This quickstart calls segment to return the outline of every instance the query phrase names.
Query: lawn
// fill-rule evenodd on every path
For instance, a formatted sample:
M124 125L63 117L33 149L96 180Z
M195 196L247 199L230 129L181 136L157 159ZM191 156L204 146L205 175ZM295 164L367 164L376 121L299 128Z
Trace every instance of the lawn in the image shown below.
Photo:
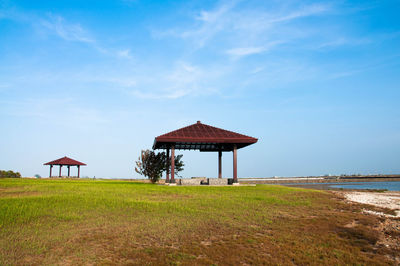
M378 218L361 214L359 206L347 204L332 193L271 185L216 187L203 186L199 187L166 186L124 181L60 180L0 179L0 265L17 264L170 264L232 265L245 264L383 264L391 263L386 255L394 251L375 245L379 237L372 227L378 223Z

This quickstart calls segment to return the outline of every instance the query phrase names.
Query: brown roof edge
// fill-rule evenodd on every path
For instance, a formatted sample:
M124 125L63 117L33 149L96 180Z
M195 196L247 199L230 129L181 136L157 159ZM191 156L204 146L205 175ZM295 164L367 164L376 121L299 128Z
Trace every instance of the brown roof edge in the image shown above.
M70 158L66 156L61 158L54 160L44 164L45 165L71 165L75 166L79 165L82 166L86 166L86 164Z
M259 139L245 135L219 128L204 124L197 120L197 123L178 129L162 135L156 137L154 141L153 147L157 147L157 143L164 142L169 143L178 142L201 143L216 143L233 144L237 143L246 144L252 144L256 143Z

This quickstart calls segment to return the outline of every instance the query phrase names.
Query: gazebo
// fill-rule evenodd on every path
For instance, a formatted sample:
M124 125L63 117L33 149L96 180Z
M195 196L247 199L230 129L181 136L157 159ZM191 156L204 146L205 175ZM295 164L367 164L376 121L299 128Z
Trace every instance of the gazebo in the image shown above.
M222 178L222 152L233 152L233 183L237 183L237 150L252 144L256 143L258 139L241 134L207 125L197 121L197 123L182 128L159 136L154 139L153 149L165 149L167 154L167 158L169 158L169 152L171 149L171 179L169 179L169 172L167 169L166 182L175 183L174 174L175 160L175 149L180 150L200 150L200 152L218 152L218 178Z
M59 165L59 177L61 177L61 171L63 165L67 166L68 170L68 177L70 177L70 166L77 166L77 171L78 169L77 175L78 179L80 175L80 166L86 166L86 164L75 160L65 156L65 157L43 164L46 165L50 165L50 173L49 177L53 176L52 175L52 169L54 165Z

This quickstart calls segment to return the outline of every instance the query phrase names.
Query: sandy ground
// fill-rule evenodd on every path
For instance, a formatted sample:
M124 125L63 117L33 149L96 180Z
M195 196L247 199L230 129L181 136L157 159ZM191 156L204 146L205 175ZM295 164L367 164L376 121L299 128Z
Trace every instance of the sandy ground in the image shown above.
M396 215L391 215L373 211L369 210L364 210L364 212L388 217L400 217L400 192L383 192L385 193L379 192L342 192L347 200L364 204L367 204L383 208L387 208L395 211Z
M377 247L383 246L387 248L391 248L394 252L392 256L388 255L393 261L395 265L400 265L400 243L400 192L374 192L352 191L347 192L334 192L339 193L344 196L347 201L370 205L376 207L390 209L394 211L396 215L393 215L378 211L366 208L362 209L365 214L380 216L379 224L373 227L378 231L380 236L378 242L376 243Z

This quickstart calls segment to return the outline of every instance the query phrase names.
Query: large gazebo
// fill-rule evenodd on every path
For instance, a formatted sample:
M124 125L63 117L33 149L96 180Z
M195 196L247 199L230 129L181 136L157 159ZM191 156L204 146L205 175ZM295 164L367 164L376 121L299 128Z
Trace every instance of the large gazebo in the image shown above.
M237 183L237 150L252 144L256 143L258 139L241 134L226 130L203 124L199 121L196 123L191 125L156 137L153 145L153 149L165 149L169 159L169 152L171 149L171 180L169 177L169 171L167 171L166 182L175 183L174 174L174 168L175 164L174 160L175 156L175 149L180 150L200 150L200 152L218 152L218 178L222 178L222 152L233 152L233 183Z
M61 174L62 166L67 166L68 170L68 177L70 177L70 166L77 166L77 176L79 179L80 173L80 166L86 166L86 164L75 160L65 156L65 157L43 164L46 165L50 165L50 172L49 177L53 176L52 175L52 169L54 165L59 165L59 177L61 177Z

